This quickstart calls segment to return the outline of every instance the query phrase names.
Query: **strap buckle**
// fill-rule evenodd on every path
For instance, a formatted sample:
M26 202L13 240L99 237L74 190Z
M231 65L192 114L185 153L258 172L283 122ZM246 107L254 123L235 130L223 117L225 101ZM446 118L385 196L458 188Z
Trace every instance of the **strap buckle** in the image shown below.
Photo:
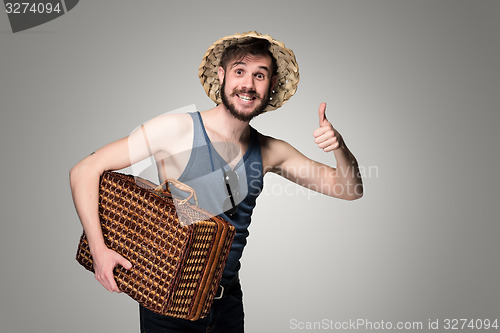
M216 294L213 299L215 300L222 299L224 292L224 287L221 285L220 284L217 290Z

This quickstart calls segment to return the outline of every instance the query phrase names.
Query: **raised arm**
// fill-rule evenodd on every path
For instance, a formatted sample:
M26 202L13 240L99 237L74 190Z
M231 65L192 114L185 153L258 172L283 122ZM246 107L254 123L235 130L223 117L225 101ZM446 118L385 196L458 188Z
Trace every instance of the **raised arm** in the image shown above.
M263 160L265 171L274 172L302 186L329 196L347 200L353 200L361 198L363 194L363 187L361 177L356 159L350 151L341 136L326 118L325 114L326 104L322 103L319 108L319 128L313 134L318 147L329 153L333 152L336 162L336 167L329 166L310 159L301 153L285 141L267 137L261 137Z

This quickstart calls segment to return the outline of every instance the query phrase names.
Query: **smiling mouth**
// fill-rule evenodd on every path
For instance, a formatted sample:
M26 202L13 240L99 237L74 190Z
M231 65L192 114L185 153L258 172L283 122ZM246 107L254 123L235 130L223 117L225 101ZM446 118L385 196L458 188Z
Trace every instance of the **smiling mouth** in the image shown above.
M236 94L237 97L243 101L247 102L255 100L256 98L255 96L247 95Z

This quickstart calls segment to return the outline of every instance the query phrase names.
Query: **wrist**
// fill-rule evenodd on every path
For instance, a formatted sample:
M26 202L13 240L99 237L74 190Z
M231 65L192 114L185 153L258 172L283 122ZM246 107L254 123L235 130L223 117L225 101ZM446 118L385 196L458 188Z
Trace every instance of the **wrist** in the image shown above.
M333 150L334 152L338 150L344 150L346 147L342 136L339 136L338 143L339 143L338 147Z
M101 241L95 241L91 243L89 241L89 248L92 256L98 255L107 249L107 247L104 242L103 240Z

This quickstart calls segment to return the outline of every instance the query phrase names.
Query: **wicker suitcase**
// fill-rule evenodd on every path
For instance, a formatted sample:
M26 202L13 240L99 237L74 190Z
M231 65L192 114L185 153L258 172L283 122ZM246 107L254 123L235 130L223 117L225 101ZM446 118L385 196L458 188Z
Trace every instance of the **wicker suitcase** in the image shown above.
M196 320L207 315L218 287L236 229L221 217L212 216L206 211L189 202L190 197L196 198L194 191L182 183L173 183L179 189L192 191L191 195L184 200L174 199L168 190L161 189L154 184L139 177L106 171L101 177L99 195L99 212L103 234L107 246L122 255L132 263L132 268L127 270L118 265L113 273L119 289L147 308L157 313L183 319ZM93 271L92 259L84 232L81 237L76 256L77 261L88 270ZM190 225L183 225L182 221L190 221Z

